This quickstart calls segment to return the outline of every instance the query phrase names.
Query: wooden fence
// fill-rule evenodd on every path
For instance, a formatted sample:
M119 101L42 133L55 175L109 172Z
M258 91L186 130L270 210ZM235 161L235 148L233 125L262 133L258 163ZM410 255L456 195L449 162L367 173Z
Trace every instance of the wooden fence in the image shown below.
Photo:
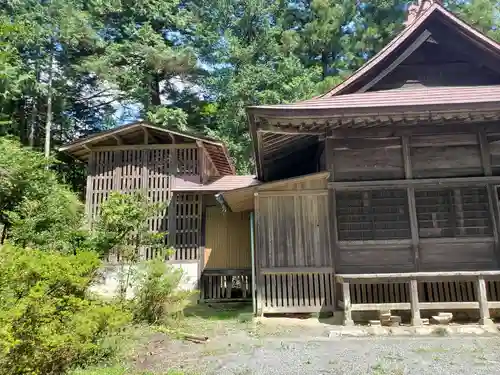
M262 313L307 313L333 311L335 307L335 285L333 272L332 268L295 268L287 269L283 268L261 269L261 274L258 292L258 306Z
M412 324L421 325L420 310L479 310L482 325L490 322L489 309L500 309L500 271L466 271L464 272L425 272L409 273L336 275L336 289L338 290L339 306L344 309L345 316L344 324L349 325L353 324L352 317L352 311L408 310L412 312Z
M222 270L205 270L202 275L200 285L201 300L207 302L240 301L251 300L252 296L252 287L251 270L247 269L239 270L220 269Z

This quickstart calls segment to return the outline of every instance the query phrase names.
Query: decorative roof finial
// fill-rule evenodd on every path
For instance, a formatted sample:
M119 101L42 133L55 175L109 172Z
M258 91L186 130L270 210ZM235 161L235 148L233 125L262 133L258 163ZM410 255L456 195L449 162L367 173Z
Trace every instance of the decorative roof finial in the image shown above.
M408 7L407 19L405 22L405 26L409 26L422 14L435 3L440 5L444 5L442 0L418 0L415 2L413 1Z

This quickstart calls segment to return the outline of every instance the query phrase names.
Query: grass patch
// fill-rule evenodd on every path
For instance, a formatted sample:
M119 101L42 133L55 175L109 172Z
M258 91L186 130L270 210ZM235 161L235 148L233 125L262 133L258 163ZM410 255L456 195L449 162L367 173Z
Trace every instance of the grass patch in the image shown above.
M238 320L242 319L246 321L253 316L252 305L245 303L237 303L225 304L222 303L218 304L198 304L187 307L184 311L184 317L188 318L195 317L210 320Z

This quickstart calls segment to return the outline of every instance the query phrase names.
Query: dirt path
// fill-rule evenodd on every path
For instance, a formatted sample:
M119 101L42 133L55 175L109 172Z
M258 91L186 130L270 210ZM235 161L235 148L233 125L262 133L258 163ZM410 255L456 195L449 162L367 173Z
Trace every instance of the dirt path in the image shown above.
M487 375L500 374L500 337L426 337L404 338L389 337L379 338L326 338L328 331L324 326L258 325L253 323L228 320L226 321L200 321L195 324L191 321L189 326L200 334L206 334L211 338L208 343L197 344L173 340L163 334L155 334L147 344L138 350L134 359L134 364L138 369L163 374L170 370L178 370L187 375L196 374L261 374L265 375L280 374L287 375L346 374L437 375L446 374L475 375L483 374Z

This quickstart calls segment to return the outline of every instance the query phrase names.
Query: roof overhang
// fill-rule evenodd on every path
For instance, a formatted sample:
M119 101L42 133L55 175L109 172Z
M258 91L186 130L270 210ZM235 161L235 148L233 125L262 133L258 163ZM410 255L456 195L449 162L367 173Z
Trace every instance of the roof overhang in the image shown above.
M149 148L155 145L191 143L200 143L209 155L212 161L221 175L235 174L235 169L226 147L223 143L217 140L188 133L181 132L155 126L143 121L141 121L121 126L85 137L59 147L59 151L67 153L80 160L86 161L91 153L92 149L111 147L117 149L135 145L147 145Z
M223 198L226 206L233 212L251 211L254 210L255 194L267 191L283 191L292 184L316 180L327 180L329 177L329 172L321 172L312 174L265 183L257 184L252 186L221 192L217 195Z

